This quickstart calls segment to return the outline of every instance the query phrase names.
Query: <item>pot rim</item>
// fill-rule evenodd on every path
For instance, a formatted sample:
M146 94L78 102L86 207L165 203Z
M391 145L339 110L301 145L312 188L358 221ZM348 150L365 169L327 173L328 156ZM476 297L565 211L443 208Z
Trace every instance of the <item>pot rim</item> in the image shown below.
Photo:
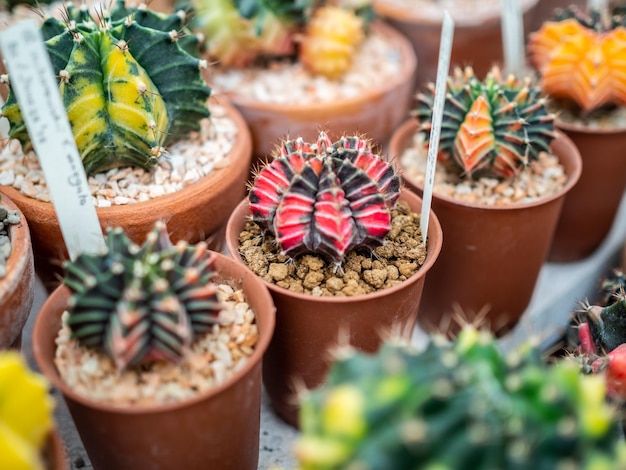
M24 261L32 257L32 247L29 226L25 216L9 195L4 192L4 187L0 185L0 205L4 206L9 210L13 211L16 210L20 218L20 223L9 225L9 237L11 244L11 253L7 260L5 277L0 278L0 295L7 294L12 294L15 287L20 281L26 265Z
M439 16L428 16L420 15L420 9L416 6L411 7L397 4L397 2L391 2L384 0L374 0L373 4L373 8L376 14L380 17L387 18L405 23L411 23L422 26L432 26L440 27L443 19L443 9ZM486 13L477 18L455 15L450 11L457 28L476 28L485 27L486 23L500 24L501 8L494 8L494 10ZM539 0L520 0L521 4L521 8L524 14L530 12L539 2Z
M568 178L564 186L556 193L532 202L523 203L500 206L492 206L481 204L460 201L449 196L438 194L433 192L432 197L446 203L472 208L477 210L494 211L502 211L523 210L549 203L563 196L572 189L579 179L582 173L582 159L577 148L569 138L563 133L556 130L557 135L555 139L571 147L573 151L573 159L575 163L573 172L567 175ZM418 127L418 123L416 119L409 119L398 128L393 134L389 144L389 153L400 162L400 157L403 151L406 147L406 141L415 135ZM418 184L412 177L406 176L403 171L401 177L415 187L423 190L422 185Z
M443 233L440 222L432 209L430 210L426 257L421 267L407 279L397 285L366 294L351 296L315 296L291 291L264 280L246 266L237 249L238 239L235 229L237 222L240 218L249 216L248 206L248 200L246 196L236 207L227 223L225 240L229 255L261 281L270 291L304 301L326 304L351 304L383 297L399 291L423 278L432 267L439 255L443 242ZM414 210L413 206L422 204L422 199L406 187L402 187L400 200L409 200L413 210L419 213L419 208Z
M375 100L412 79L418 66L418 59L408 39L395 29L379 20L376 20L371 27L375 30L390 38L400 48L401 64L401 71L391 79L372 89L366 90L354 97L339 99L332 101L301 104L295 103L269 103L232 92L225 92L220 93L227 96L234 105L242 107L259 110L271 110L288 114L295 112L312 112L334 108L339 112L342 108Z
M609 134L615 134L626 133L626 126L620 127L616 126L606 127L592 127L587 125L581 124L570 123L557 119L555 122L555 126L561 129L566 132L575 132L589 134L600 134L604 135Z
M275 308L270 293L259 279L251 275L240 264L220 253L213 252L216 256L216 263L226 265L237 274L232 277L223 277L216 265L216 277L225 282L237 282L246 278L259 289L261 309L255 312L255 319L259 332L259 337L253 353L242 367L233 373L226 381L192 397L177 402L152 405L130 405L118 406L94 400L77 393L64 381L54 364L53 359L45 356L42 345L37 339L54 342L57 332L46 331L44 323L44 317L61 316L63 312L59 312L47 305L65 297L69 297L69 289L63 285L58 286L42 307L33 327L32 339L32 349L36 363L47 378L64 396L84 406L106 412L127 415L139 415L163 413L194 405L218 395L234 385L250 373L253 368L260 364L273 336L275 324Z
M195 182L172 193L163 195L149 200L122 205L113 205L109 207L95 208L101 222L105 216L127 217L139 210L158 212L160 207L171 204L176 204L180 201L187 200L198 194L205 192L207 187L216 186L216 190L223 191L237 175L241 165L249 165L252 153L252 138L251 133L242 115L226 97L221 95L215 97L212 93L208 100L215 100L221 107L225 108L227 116L234 122L238 132L228 155L233 156L242 154L247 156L247 160L230 158L230 164L222 168L214 169L207 175ZM35 208L48 217L56 218L56 213L52 202L42 201L24 194L19 190L7 185L0 185L0 192L4 192L8 197L21 204Z

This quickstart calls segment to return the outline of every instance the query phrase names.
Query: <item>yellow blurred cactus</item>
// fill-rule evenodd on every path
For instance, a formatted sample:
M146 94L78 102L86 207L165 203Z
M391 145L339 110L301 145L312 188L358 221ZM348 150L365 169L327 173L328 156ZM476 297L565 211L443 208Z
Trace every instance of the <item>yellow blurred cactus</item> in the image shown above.
M610 19L604 19L599 12L592 11L586 14L573 9L568 9L561 13L556 21L546 22L541 29L530 36L528 48L530 62L541 74L541 85L544 93L554 97L573 101L584 113L606 106L622 106L626 104L626 29L623 15L611 15Z
M53 426L53 420L52 413L54 405L52 398L48 395L48 383L42 376L29 370L23 358L17 352L5 352L0 354L0 468L13 470L40 469L44 468L41 458L41 449Z
M334 6L324 6L316 11L307 28L301 42L299 58L303 65L312 73L322 75L331 79L338 79L351 67L353 57L360 45L365 39L363 18L359 17L354 11Z

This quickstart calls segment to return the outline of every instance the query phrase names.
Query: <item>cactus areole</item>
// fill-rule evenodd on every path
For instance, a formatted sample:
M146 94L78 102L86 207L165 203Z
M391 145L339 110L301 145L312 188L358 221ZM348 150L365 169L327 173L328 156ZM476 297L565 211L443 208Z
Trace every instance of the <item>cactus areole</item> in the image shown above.
M87 173L92 174L116 167L127 166L152 167L164 153L166 146L186 136L190 131L199 129L199 121L209 115L207 105L210 89L203 80L200 70L207 65L192 54L198 43L197 38L184 32L184 14L167 15L149 11L143 4L136 8L127 8L123 0L119 0L111 11L101 10L96 20L91 18L85 6L77 8L68 3L62 21L49 17L43 22L41 29L59 84L60 91L76 143ZM1 113L11 122L10 136L28 145L29 139L14 93L10 93Z
M186 350L199 335L207 333L217 321L221 308L217 299L216 286L212 283L214 254L209 251L205 242L190 247L185 241L172 246L164 223L158 223L141 247L133 244L121 229L108 230L107 249L103 254L82 254L73 261L65 263L66 275L63 282L73 292L68 307L68 324L73 336L81 345L98 349L109 355L120 369L155 360L180 360Z
M314 253L329 257L338 267L348 251L361 247L372 248L381 244L391 228L391 211L399 196L400 183L398 174L391 165L373 152L369 143L358 136L344 137L333 143L325 133L321 132L315 144L307 143L300 138L283 142L275 159L260 170L249 193L250 209L253 220L263 229L274 235L284 254L292 257L304 253Z
M593 10L586 12L571 7L560 12L554 20L546 22L541 29L530 36L528 45L529 59L541 76L541 86L545 93L555 98L561 98L572 102L584 113L603 107L626 105L626 62L623 58L626 54L626 18L623 7L618 8L605 18L600 12Z
M554 116L546 110L545 99L540 96L540 89L530 83L530 79L520 80L513 76L503 77L499 69L494 68L481 83L470 67L463 70L457 68L448 80L448 88L445 100L438 158L448 169L462 177L470 178L491 177L501 179L513 177L538 158L541 151L549 151L549 146L554 137ZM430 84L430 93L418 94L418 106L415 113L420 123L420 129L429 139L434 101L434 85Z

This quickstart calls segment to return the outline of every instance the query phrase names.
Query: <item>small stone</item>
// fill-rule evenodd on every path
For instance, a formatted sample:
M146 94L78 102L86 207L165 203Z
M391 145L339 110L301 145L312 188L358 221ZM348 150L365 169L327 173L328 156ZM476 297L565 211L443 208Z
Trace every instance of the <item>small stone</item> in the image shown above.
M269 265L268 273L271 278L276 281L281 281L285 279L288 275L288 268L285 264L279 263L273 263Z

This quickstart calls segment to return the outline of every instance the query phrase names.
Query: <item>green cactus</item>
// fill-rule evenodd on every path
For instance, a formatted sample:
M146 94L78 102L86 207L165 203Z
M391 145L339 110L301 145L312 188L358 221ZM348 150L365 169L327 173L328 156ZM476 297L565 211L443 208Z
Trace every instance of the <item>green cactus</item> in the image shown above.
M302 470L361 469L377 470L430 469L502 469L608 469L626 468L626 444L621 440L614 410L606 402L602 377L582 375L573 360L547 367L536 348L526 346L505 357L490 334L466 326L453 344L436 337L422 354L406 346L388 343L374 356L344 350L331 369L326 385L305 394L301 402L300 420L302 435L295 447Z
M503 78L499 69L494 68L481 83L470 67L463 71L457 68L448 80L448 90L445 100L438 159L452 171L463 177L476 178L483 176L505 179L516 175L531 162L538 159L539 151L549 151L549 145L554 137L554 115L548 113L545 107L545 100L541 97L539 88L531 84L530 79L519 80L512 76ZM420 128L429 139L434 100L434 85L430 84L430 93L419 93L415 114L420 123Z
M63 282L72 292L68 310L68 323L73 335L81 345L102 350L111 357L120 369L155 360L163 359L177 361L197 336L209 331L217 321L220 308L216 293L216 286L210 282L213 276L212 264L215 257L203 242L191 247L185 241L172 246L164 223L158 223L141 247L133 244L121 229L108 230L107 248L104 254L82 254L73 261L65 263L66 274Z
M167 15L150 11L143 4L136 8L127 8L123 0L119 0L112 11L101 11L96 22L90 17L87 8L68 5L63 22L51 17L46 18L41 28L59 83L61 95L86 172L91 174L122 166L137 166L150 169L164 153L166 146L186 136L191 131L200 129L199 120L209 116L207 101L211 91L202 77L201 70L207 64L190 53L198 45L198 39L184 30L185 19L183 14ZM11 124L10 136L28 145L29 139L14 93L10 93L2 112Z

